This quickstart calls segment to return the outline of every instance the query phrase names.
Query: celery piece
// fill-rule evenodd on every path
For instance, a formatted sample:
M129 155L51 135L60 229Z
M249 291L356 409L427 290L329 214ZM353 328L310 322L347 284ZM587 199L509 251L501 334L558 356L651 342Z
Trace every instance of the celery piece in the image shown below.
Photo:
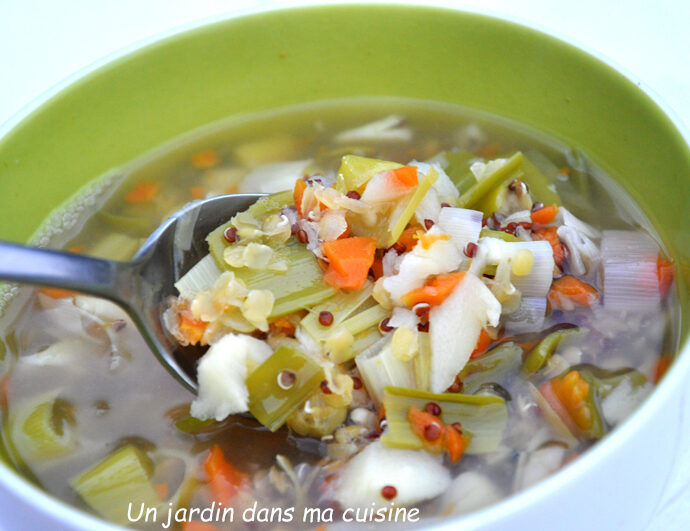
M146 454L132 445L127 445L116 451L94 466L70 481L71 486L90 507L102 516L111 521L122 524L129 523L127 516L129 506L139 508L143 502L145 507L157 507L162 503L151 482L154 465Z
M522 365L522 370L524 374L534 374L544 367L549 359L564 339L577 335L586 335L589 330L574 327L557 330L544 337L526 356Z
M113 214L103 211L99 211L96 215L98 220L102 221L112 229L121 231L141 237L145 237L149 235L155 227L154 223L151 219L143 217L136 217Z
M464 208L472 208L488 193L495 187L499 185L519 169L524 159L522 153L518 151L508 159L501 166L471 187L457 199L457 206Z
M246 385L249 392L249 410L259 422L274 432L282 426L291 413L295 410L312 394L318 389L325 376L323 369L316 361L292 347L287 345L282 345L246 379ZM286 389L279 385L279 376L282 371L287 371L295 375L294 384Z
M216 265L214 258L209 254L202 259L174 284L175 287L183 298L191 299L198 293L210 289L221 274L221 270Z
M419 352L413 359L413 364L415 379L415 386L417 390L430 391L431 359L431 347L429 333L420 332L418 335L418 342Z
M29 461L53 459L63 456L73 451L77 445L75 430L76 423L71 406L66 400L54 397L47 399L42 399L28 406L20 408L20 412L13 420L13 437L21 452Z
M383 247L387 248L395 244L413 216L417 208L426 194L438 177L437 171L431 168L424 177L418 184L399 216L395 217L398 209L394 210L389 226L389 236L385 246Z
M275 253L288 263L288 271L281 272L243 268L232 268L228 266L228 269L234 271L237 277L243 281L249 289L262 289L271 291L275 298L273 309L269 317L271 319L313 306L320 303L336 294L337 290L323 282L323 273L314 256L305 246L293 238Z
M480 357L470 360L458 375L463 384L463 392L470 394L474 393L485 383L496 383L502 385L518 372L522 359L523 349L515 343L509 342L501 344Z
M445 171L458 190L461 195L477 183L477 179L470 170L470 162L477 156L467 151L454 151L444 153L444 157L448 164Z
M484 237L488 237L497 238L507 242L517 242L522 241L512 234L503 231L499 231L483 228L480 232L480 238Z
M370 328L358 334L354 337L354 341L347 356L339 357L330 356L331 361L337 364L348 362L380 340L382 336L377 325Z
M124 261L130 259L139 248L144 241L140 239L131 237L120 233L111 233L100 239L88 250L88 254L101 258Z
M555 184L529 160L535 155L532 152L529 156L524 158L521 168L524 173L521 180L528 185L530 193L534 201L541 202L546 205L554 204L563 205L559 195L555 190Z
M351 191L362 192L369 180L377 174L386 171L402 167L399 163L363 157L349 154L342 157L340 166L337 177L336 188L339 192L344 193Z
M187 433L196 433L204 430L217 422L213 419L200 420L190 415L185 417L176 421L175 426L180 432Z
M341 326L354 335L358 334L371 327L379 324L382 320L390 315L390 310L383 308L381 305L377 304L350 317L342 322Z
M365 301L370 297L373 290L373 283L367 282L362 289L338 293L324 302L310 309L310 313L301 320L300 325L316 340L324 341L339 324L360 308ZM333 317L333 323L328 326L324 326L319 323L319 317L320 313L325 311L331 313Z
M382 444L388 448L423 449L423 442L412 430L407 417L409 409L414 406L421 410L431 401L441 407L440 417L444 424L461 423L463 432L471 439L466 453L475 454L489 453L498 449L503 437L503 433L507 423L507 408L503 399L496 396L446 393L438 394L419 390L394 387L386 387L383 403L385 408L388 428L381 438Z
M264 219L270 215L281 211L286 206L294 205L294 200L292 191L284 191L262 197L253 204L244 212L261 223ZM215 229L207 236L206 240L208 244L210 253L213 257L219 269L224 270L231 268L225 263L224 256L224 249L231 244L225 239L224 234L227 229L233 226L232 220L230 220Z

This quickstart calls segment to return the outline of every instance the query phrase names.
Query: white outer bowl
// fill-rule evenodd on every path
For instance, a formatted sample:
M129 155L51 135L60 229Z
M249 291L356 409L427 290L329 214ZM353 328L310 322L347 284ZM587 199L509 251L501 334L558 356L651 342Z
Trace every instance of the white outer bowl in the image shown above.
M690 345L686 345L661 383L639 409L625 422L571 465L536 485L484 510L437 525L435 529L453 529L493 531L512 529L557 529L561 530L604 529L645 529L659 502L680 449L678 441L683 439L683 425L690 417L690 394L685 390L690 377ZM114 531L122 529L65 504L0 465L0 530L50 529L57 531ZM194 23L158 35L117 52L80 71L32 102L0 128L0 137L58 91L110 61L169 35L196 27L200 24ZM657 95L623 68L585 46L532 23L499 14L498 16L551 35L584 50L636 82L669 117L690 145L690 134L681 121L661 100ZM242 11L203 20L213 22L247 14ZM484 10L471 9L471 11L497 16Z

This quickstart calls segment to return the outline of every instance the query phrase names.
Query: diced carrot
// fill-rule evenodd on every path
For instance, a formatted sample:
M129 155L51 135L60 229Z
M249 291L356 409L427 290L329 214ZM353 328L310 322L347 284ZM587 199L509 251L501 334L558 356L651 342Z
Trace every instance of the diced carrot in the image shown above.
M344 289L360 289L366 281L370 269L373 263L376 249L376 239L367 237L348 237L350 238L339 239L323 243L324 253L330 262L323 281L334 287Z
M216 531L219 529L214 525L208 523L196 520L190 521L182 523L182 531Z
M241 489L248 485L249 481L248 475L239 471L231 464L226 459L219 445L214 445L209 451L203 463L203 468L216 501L227 504L234 498Z
M200 343L207 326L206 322L192 318L182 313L180 315L179 330L182 335L187 339L188 343L192 345Z
M462 456L469 443L469 438L452 426L446 425L444 429L444 445L448 453L451 463L456 463Z
M548 241L551 245L555 264L561 267L563 263L565 256L564 248L558 237L556 227L546 227L533 230L533 239Z
M486 330L482 329L476 345L474 351L470 354L470 359L474 359L480 356L486 352L492 341L491 338Z
M298 179L295 184L294 190L293 191L294 203L299 215L301 216L303 215L302 210L302 201L305 190L307 186L305 181L302 179Z
M69 252L77 254L84 252L85 248L84 245L78 244L77 244L70 246L68 249Z
M499 145L496 143L488 143L479 150L479 156L486 158L495 158L498 153L499 149Z
M437 275L428 279L424 286L413 290L402 296L402 301L406 306L411 307L419 303L426 303L432 306L440 305L450 294L464 277L465 272L456 272Z
M167 500L169 492L169 488L168 484L164 483L154 484L154 488L158 497L162 500Z
M129 203L144 203L152 201L156 196L160 186L159 182L142 180L132 189L125 195L125 201Z
M538 209L531 212L531 218L532 222L541 225L547 225L553 222L558 212L558 207L555 203L551 205L548 205Z
M204 197L205 191L203 187L198 186L194 186L189 188L190 196L194 199L200 199Z
M654 375L654 383L657 383L661 380L668 370L670 366L672 361L672 357L668 354L662 354L658 359L655 366Z
M444 451L443 450L444 439L443 434L444 426L442 421L437 417L429 413L412 406L408 411L407 418L414 433L423 441L426 448L440 452ZM427 435L433 429L439 433L436 439L430 440Z
M238 192L239 188L238 184L234 184L230 186L225 190L226 195L227 194L234 194Z
M593 424L593 414L588 403L587 398L589 394L589 384L583 379L578 371L574 370L562 377L556 377L551 382L551 388L554 394L567 411L569 415L575 423L581 430L585 431L591 428Z
M547 381L539 385L538 389L540 393L551 408L555 412L565 425L571 434L575 437L579 432L579 430L573 419L570 417L569 413L565 407L560 401L558 397L555 393L552 385L552 381Z
M670 262L659 256L657 261L657 265L659 285L659 291L662 298L668 294L674 279L674 265Z
M43 286L36 288L38 292L51 298L56 299L66 298L73 297L79 295L79 293L75 291L58 288Z
M324 522L315 529L315 531L326 531L327 529L327 525Z
M571 275L564 275L558 279L554 280L552 284L548 295L548 299L553 309L570 310L576 305L587 307L593 306L599 299L599 294L596 289L589 284Z
M216 165L221 161L214 149L208 149L193 156L191 160L192 164L197 168L203 169L211 167Z
M274 334L283 334L289 336L293 335L295 332L295 325L286 317L280 317L274 320L270 325L270 331Z
M412 188L418 184L417 167L415 166L404 166L388 172L387 176L391 185L396 188Z
M419 239L418 237L415 237L422 229L418 226L407 227L403 232L396 243L397 248L403 248L405 253L411 250L416 246Z

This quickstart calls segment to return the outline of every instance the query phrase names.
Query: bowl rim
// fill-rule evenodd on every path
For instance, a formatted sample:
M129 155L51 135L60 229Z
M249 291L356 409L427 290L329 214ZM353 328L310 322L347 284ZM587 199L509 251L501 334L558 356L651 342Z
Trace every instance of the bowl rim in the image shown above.
M91 74L106 66L155 44L184 33L189 33L206 26L262 13L344 5L367 7L383 6L457 12L489 17L529 29L541 35L578 49L619 74L642 90L670 121L690 149L690 129L679 116L654 89L627 68L601 52L575 38L539 23L489 8L449 3L438 0L376 0L372 1L350 0L292 0L277 4L271 3L236 9L199 18L147 36L111 52L79 69L58 82L31 100L10 116L0 127L0 140L55 96ZM624 422L579 458L577 466L565 466L555 473L531 486L480 510L445 520L431 519L428 529L451 529L461 525L463 529L475 529L505 520L512 514L518 513L534 499L541 498L595 469L599 462L607 460L621 443L631 437L672 398L672 394L683 384L683 374L690 374L690 337L680 344L670 370L640 407ZM36 512L75 529L102 531L116 531L125 529L62 501L0 462L0 487L8 490ZM674 455L679 445L676 441Z

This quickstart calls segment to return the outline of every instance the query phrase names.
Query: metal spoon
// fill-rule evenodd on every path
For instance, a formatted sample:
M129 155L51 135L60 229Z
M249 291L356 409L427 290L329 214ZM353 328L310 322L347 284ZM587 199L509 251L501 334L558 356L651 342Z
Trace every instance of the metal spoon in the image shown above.
M131 317L156 357L173 376L194 393L198 389L193 361L186 363L175 340L167 332L161 321L168 297L176 294L174 283L204 256L209 252L205 239L209 232L228 220L236 213L246 209L264 194L235 194L215 197L191 203L177 212L152 233L130 262L119 262L65 252L25 246L0 241L0 280L63 288L106 298L120 305Z

